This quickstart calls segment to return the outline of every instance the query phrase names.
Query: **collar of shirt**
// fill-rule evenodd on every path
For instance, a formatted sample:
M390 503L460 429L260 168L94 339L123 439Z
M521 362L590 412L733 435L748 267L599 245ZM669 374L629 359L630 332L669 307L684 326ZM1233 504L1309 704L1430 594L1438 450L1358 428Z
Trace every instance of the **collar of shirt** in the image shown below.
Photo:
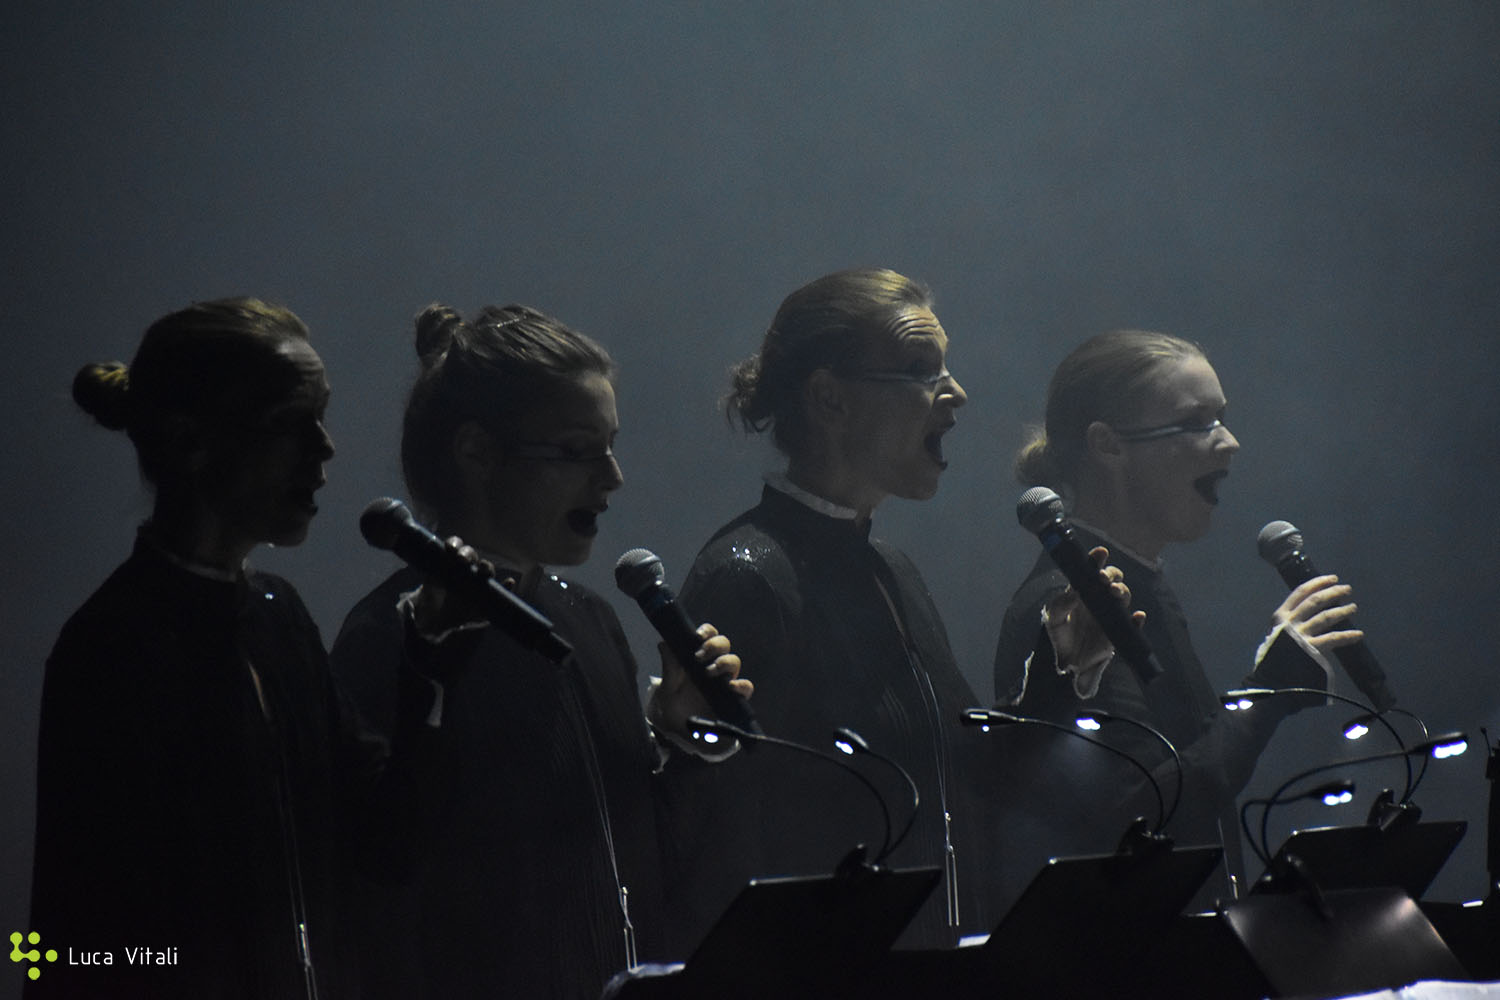
M788 496L816 512L832 518L854 521L857 517L858 512L818 496L792 483L783 471L774 471L764 474L764 481L774 489Z

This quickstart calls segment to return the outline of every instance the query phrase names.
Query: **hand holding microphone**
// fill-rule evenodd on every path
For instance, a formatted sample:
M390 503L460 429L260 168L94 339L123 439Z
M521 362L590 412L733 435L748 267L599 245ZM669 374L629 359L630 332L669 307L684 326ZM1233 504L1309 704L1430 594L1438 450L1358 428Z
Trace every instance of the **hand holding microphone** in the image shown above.
M371 546L392 551L410 565L423 571L477 606L493 625L555 662L561 662L571 651L571 645L555 632L551 621L496 581L486 567L457 548L451 547L414 520L410 511L400 500L381 498L370 503L360 517L360 530Z
M1033 487L1023 494L1017 505L1017 516L1022 526L1036 534L1047 552L1065 575L1077 599L1088 611L1102 636L1079 636L1079 648L1072 651L1075 656L1084 649L1092 651L1096 658L1105 641L1147 681L1163 672L1140 628L1145 613L1138 611L1133 614L1127 610L1129 593L1117 568L1104 566L1096 549L1086 552L1064 513L1061 498L1047 487ZM1057 613L1057 604L1049 607L1049 617ZM1073 660L1080 667L1089 667L1088 661ZM1063 661L1064 650L1058 649L1059 661Z
M687 718L697 715L720 719L755 736L762 733L746 698L754 691L748 681L738 679L739 659L729 651L729 640L716 632L711 625L696 626L677 601L676 594L665 584L665 571L658 556L646 549L631 549L622 555L615 566L615 579L621 591L634 598L663 639L671 658L665 657L663 686L657 706L665 724L674 729L685 728ZM671 676L667 665L674 661L692 686L684 685L680 676ZM706 707L691 697L694 691L701 695Z
M1333 652L1355 684L1377 710L1383 712L1395 704L1396 698L1387 683L1385 673L1363 642L1363 631L1353 627L1351 617L1357 607L1348 599L1353 592L1347 585L1337 584L1336 577L1320 574L1305 553L1303 536L1295 526L1285 521L1272 521L1262 529L1257 539L1259 554L1275 568L1292 591L1277 612L1276 622L1294 628L1318 650Z

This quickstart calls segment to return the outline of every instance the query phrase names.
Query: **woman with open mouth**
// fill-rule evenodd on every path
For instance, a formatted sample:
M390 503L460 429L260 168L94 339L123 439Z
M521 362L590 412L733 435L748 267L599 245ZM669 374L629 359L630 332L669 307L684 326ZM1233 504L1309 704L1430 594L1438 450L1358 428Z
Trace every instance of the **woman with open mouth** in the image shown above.
M594 997L612 974L648 959L664 960L661 871L653 774L660 762L637 694L637 666L612 608L602 597L549 569L584 563L623 475L612 450L618 430L613 362L601 346L549 316L524 306L487 307L471 320L436 304L417 316L415 337L421 368L405 409L402 448L403 473L420 517L441 534L473 547L522 598L550 619L574 652L558 664L484 623L430 636L456 674L442 724L457 747L448 801L424 864L410 888L371 887L363 921L366 997ZM334 669L378 728L391 726L395 664L402 648L401 596L420 581L403 568L352 609L333 648ZM648 714L662 728L705 709L669 654L663 653L663 685L654 691ZM704 625L699 656L711 672L734 677L739 667L726 638Z
M1057 367L1048 390L1045 423L1016 458L1017 478L1026 486L1048 486L1065 498L1074 528L1086 543L1107 545L1145 619L1145 634L1164 670L1156 679L1145 678L1120 658L1107 665L1094 690L1029 663L1040 606L1066 582L1044 552L1006 610L995 661L995 690L1000 701L1070 726L1079 710L1095 710L1148 724L1164 734L1182 755L1181 803L1165 832L1182 845L1223 843L1227 865L1205 885L1197 904L1232 898L1244 875L1235 802L1280 720L1299 706L1294 698L1270 699L1254 712L1226 712L1193 650L1183 613L1162 572L1159 556L1168 544L1191 542L1205 535L1239 442L1225 423L1226 400L1217 375L1199 346L1168 334L1129 330L1101 334L1078 347ZM1008 733L1018 786L1050 807L1054 821L1041 843L1015 846L1015 856L1112 851L1141 799L1123 802L1088 796L1067 780L1055 755L1089 752L1034 731ZM1294 589L1274 612L1272 632L1257 654L1247 687L1327 686L1327 651L1359 640L1361 633L1343 625L1354 612L1350 588L1325 575ZM1134 726L1110 727L1098 734L1155 769L1169 797L1178 789L1179 775L1160 741ZM1141 787L1136 775L1114 776L1109 783ZM1107 754L1094 754L1089 766L1114 767Z
M849 727L912 775L919 803L890 769L861 756L853 760L885 793L897 831L913 816L909 833L880 858L880 813L864 788L841 771L770 748L739 756L719 768L669 768L701 822L677 831L693 897L671 907L673 915L697 913L698 926L718 915L747 878L828 874L856 843L872 845L867 861L893 867L937 866L945 875L902 937L903 946L943 947L991 927L978 902L986 894L977 777L989 742L958 722L975 697L954 659L942 620L914 563L870 532L874 510L889 497L923 501L935 494L947 463L942 444L968 396L948 369L948 338L924 286L888 269L831 273L802 287L783 300L757 353L736 367L726 402L728 416L752 433L768 430L787 467L768 477L758 505L721 528L700 552L682 590L684 604L729 631L760 681L757 713L766 733L817 748L830 748L836 727Z

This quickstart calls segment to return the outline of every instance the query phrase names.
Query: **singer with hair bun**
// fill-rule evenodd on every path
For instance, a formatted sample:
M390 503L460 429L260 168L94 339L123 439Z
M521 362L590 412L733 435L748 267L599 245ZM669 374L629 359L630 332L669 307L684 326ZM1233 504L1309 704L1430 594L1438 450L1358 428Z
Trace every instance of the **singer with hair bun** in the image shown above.
M999 701L1070 726L1078 710L1096 710L1148 724L1169 738L1182 757L1181 805L1164 832L1181 845L1223 843L1227 866L1207 883L1196 902L1206 906L1235 892L1227 874L1246 884L1235 803L1281 718L1305 704L1293 696L1267 699L1250 712L1226 712L1193 649L1183 613L1162 571L1161 554L1168 545L1194 541L1205 534L1239 442L1224 422L1226 399L1216 373L1197 344L1155 331L1120 330L1093 337L1069 354L1054 372L1047 395L1045 422L1016 457L1016 478L1026 486L1048 486L1064 498L1073 527L1086 543L1107 545L1133 594L1133 606L1145 612L1145 633L1164 671L1152 680L1118 657L1088 686L1038 665L1029 655L1038 638L1037 610L1067 582L1044 552L1006 610L996 653L995 688ZM1012 853L1039 861L1056 854L1108 851L1116 846L1131 814L1145 811L1137 797L1123 802L1115 789L1142 785L1108 756L1019 730L1006 733L1007 757L1029 801L1046 804L1010 827L1017 839ZM1354 610L1350 588L1325 575L1294 589L1272 615L1272 632L1257 654L1246 687L1327 687L1326 653L1361 638L1346 622ZM1169 795L1177 788L1178 770L1160 741L1134 726L1110 726L1095 734L1150 766ZM1034 843L1019 843L1022 828L1032 828ZM1084 772L1107 773L1095 786Z
M648 959L663 960L662 870L657 832L657 770L666 745L654 742L638 696L637 667L616 614L602 597L548 569L585 563L623 473L612 450L618 430L614 363L600 345L549 316L524 306L485 307L470 321L444 305L431 305L415 319L415 344L421 367L405 408L401 452L405 480L420 517L439 533L471 544L522 599L544 614L574 650L560 665L482 622L430 639L442 646L462 645L464 664L452 686L459 696L442 723L459 748L451 795L424 868L409 889L368 886L362 953L379 971L366 997L596 997L611 976ZM396 664L403 641L397 603L421 581L413 570L402 568L350 611L332 651L334 669L376 724L389 726ZM666 732L705 705L670 655L663 653L663 677L646 713ZM733 678L740 666L726 639L703 625L698 656L716 674ZM734 680L741 695L750 693L748 681Z
M197 303L152 323L131 362L87 365L74 378L73 397L101 426L128 433L155 499L129 557L67 622L47 662L41 708L35 862L30 927L48 944L92 962L40 966L27 997L193 998L351 998L358 995L353 943L348 934L349 863L358 856L384 869L423 805L407 779L426 774L438 748L420 683L407 685L399 754L391 759L346 711L332 683L318 630L289 582L248 568L245 560L258 544L296 545L306 538L333 445L323 423L329 385L302 321L287 309L247 297Z
M682 589L684 604L728 630L758 678L757 716L767 734L827 751L836 728L846 725L911 774L921 797L909 835L880 863L894 867L937 866L945 875L901 938L903 946L950 947L962 933L988 932L992 915L984 909L989 833L979 790L989 744L980 733L960 728L960 713L977 701L954 659L942 621L917 567L906 555L871 534L872 513L888 497L925 501L935 494L947 463L943 443L968 395L947 368L948 340L926 287L889 269L865 269L831 273L797 289L780 304L758 352L736 366L725 403L728 418L750 432L768 431L787 467L768 476L758 505L721 528L702 548ZM692 872L682 880L694 893L673 915L696 906L712 921L749 877L829 874L855 844L874 842L882 824L866 790L844 773L769 747L710 771L689 761L667 770L683 799L696 805L675 832L675 856ZM849 761L885 790L898 829L912 811L911 795L883 764L859 756Z

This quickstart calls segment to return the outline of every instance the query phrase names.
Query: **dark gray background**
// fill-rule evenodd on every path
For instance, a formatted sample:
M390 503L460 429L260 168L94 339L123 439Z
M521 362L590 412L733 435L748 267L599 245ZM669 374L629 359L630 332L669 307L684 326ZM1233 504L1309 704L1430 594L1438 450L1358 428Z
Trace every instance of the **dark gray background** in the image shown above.
M710 530L755 500L769 451L732 435L714 409L727 366L753 349L781 297L812 276L850 265L888 265L931 283L970 402L947 446L952 463L936 500L883 506L875 530L906 548L925 572L977 694L987 700L999 612L1036 551L1014 520L1010 460L1025 421L1040 418L1045 378L1073 343L1112 325L1158 327L1202 341L1220 372L1243 447L1210 536L1167 557L1216 683L1238 679L1284 590L1253 550L1259 526L1280 517L1303 527L1316 560L1354 583L1371 640L1410 707L1439 728L1500 729L1495 522L1500 7L1492 3L876 3L384 4L363 12L330 3L108 4L63 0L13 9L3 32L6 370L1 692L0 931L25 928L37 703L44 657L60 625L125 554L148 504L126 439L92 427L70 402L67 385L81 362L128 357L149 321L194 299L249 293L286 302L309 321L335 390L329 419L339 450L309 542L255 561L296 581L331 641L345 610L390 568L355 530L366 501L402 491L395 455L399 409L414 368L409 319L422 304L533 303L602 340L622 364L620 457L627 477L580 578L613 595L609 569L625 548L653 547L678 581ZM1473 752L1432 775L1419 798L1430 817L1467 817L1474 826L1433 893L1454 900L1483 894L1483 753ZM1334 711L1305 713L1282 730L1254 779L1263 793L1293 770L1343 752ZM1298 822L1358 821L1372 793L1397 775L1366 768L1360 805ZM644 661L655 657L633 609L618 601ZM0 994L20 977L0 969Z

